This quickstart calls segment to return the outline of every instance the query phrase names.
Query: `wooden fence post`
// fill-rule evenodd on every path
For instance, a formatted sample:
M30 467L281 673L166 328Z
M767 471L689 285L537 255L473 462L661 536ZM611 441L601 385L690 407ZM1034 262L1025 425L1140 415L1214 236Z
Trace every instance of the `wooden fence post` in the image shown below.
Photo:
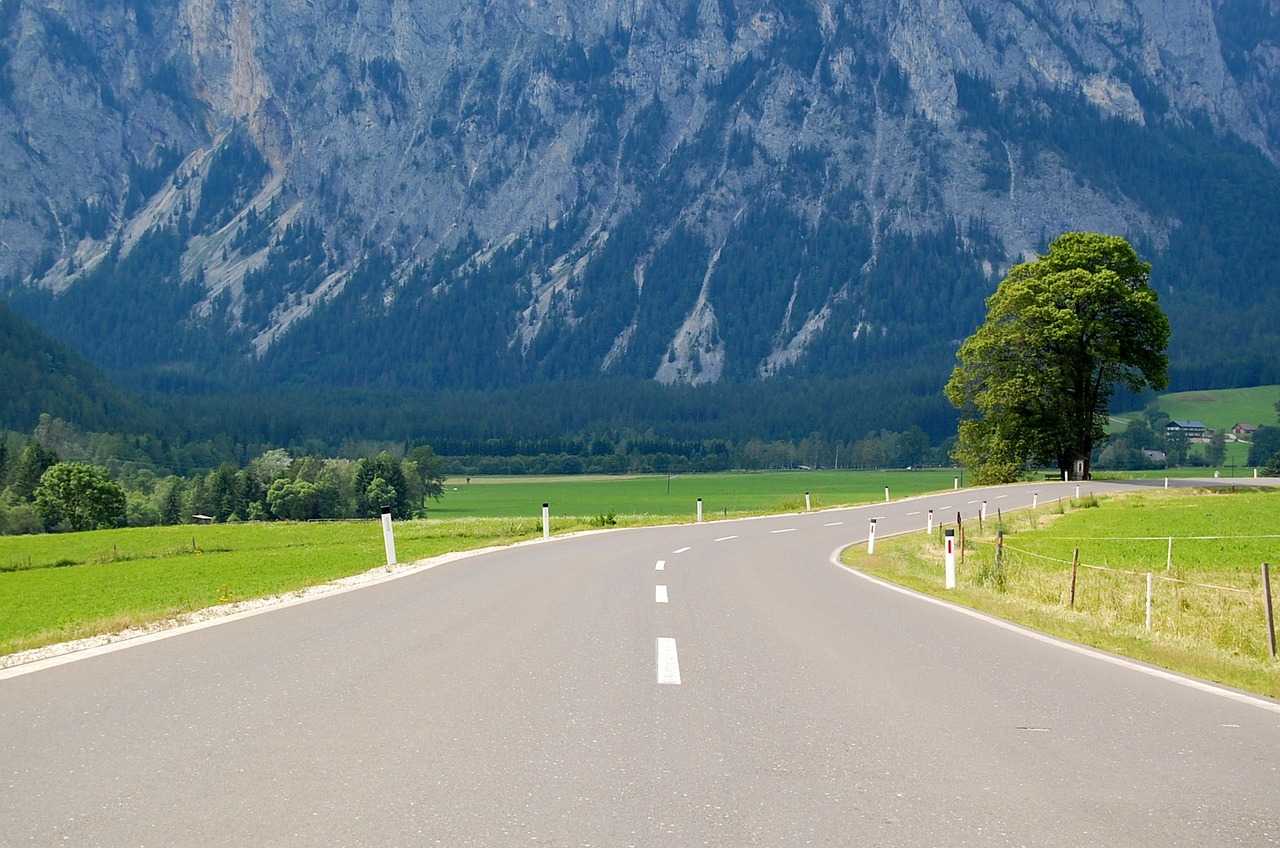
M1003 553L1004 533L1002 529L997 531L995 566L997 585L1002 585L1004 581L1004 560Z
M1077 578L1077 574L1079 562L1079 548L1074 548L1071 574L1069 607L1074 610L1076 594Z
M1270 566L1267 562L1261 565L1264 606L1266 621L1269 653L1274 660L1277 655L1277 649L1273 613L1272 599L1270 581Z

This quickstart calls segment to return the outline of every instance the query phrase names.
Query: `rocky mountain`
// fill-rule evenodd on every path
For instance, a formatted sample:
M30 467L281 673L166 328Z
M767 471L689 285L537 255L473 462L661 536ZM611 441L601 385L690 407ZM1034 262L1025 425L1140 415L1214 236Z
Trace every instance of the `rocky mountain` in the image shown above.
M955 344L980 318L983 300L1005 269L1063 230L1081 228L1126 233L1156 265L1155 279L1175 322L1175 379L1182 385L1280 380L1280 281L1280 1L1262 0L487 0L0 0L0 279L13 306L99 364L137 384L164 388L230 380L360 386L481 388L595 374L694 384L930 366L943 380Z

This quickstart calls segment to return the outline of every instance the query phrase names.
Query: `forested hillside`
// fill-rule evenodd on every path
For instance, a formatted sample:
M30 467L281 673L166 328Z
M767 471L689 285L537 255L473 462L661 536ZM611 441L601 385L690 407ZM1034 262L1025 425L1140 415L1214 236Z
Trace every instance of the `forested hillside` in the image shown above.
M0 388L0 429L28 430L34 427L42 412L73 420L90 429L138 428L147 425L140 405L116 389L93 367L63 345L51 340L0 302Z

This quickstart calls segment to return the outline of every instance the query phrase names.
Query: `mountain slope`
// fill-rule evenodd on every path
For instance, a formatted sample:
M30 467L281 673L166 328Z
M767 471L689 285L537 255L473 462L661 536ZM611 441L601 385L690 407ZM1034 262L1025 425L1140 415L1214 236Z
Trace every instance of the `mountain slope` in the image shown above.
M1280 109L1280 16L1271 0L1114 0L867 0L675 0L645 4L444 0L407 6L386 0L176 2L71 0L56 10L28 0L0 0L0 110L15 128L0 138L0 176L11 189L0 207L0 269L16 307L102 365L139 385L182 388L219 380L385 387L489 387L597 374L696 384L811 374L856 374L926 362L943 372L1000 274L1065 228L1127 233L1157 265L1156 283L1175 321L1175 381L1224 384L1280 381L1277 328L1262 316L1280 311Z

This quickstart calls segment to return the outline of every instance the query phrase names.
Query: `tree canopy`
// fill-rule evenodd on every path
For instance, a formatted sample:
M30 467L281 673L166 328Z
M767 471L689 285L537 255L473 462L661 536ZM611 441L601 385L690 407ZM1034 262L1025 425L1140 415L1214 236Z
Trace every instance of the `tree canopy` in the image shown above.
M1093 446L1104 438L1112 391L1120 384L1135 392L1167 386L1170 325L1149 282L1151 266L1140 259L1126 239L1094 233L1067 232L1055 240L1044 257L1014 267L988 300L986 321L960 346L957 365L946 388L947 397L963 414L954 458L973 469L981 482L1015 480L1029 462L1050 464L1065 472L1075 473L1078 462L1087 478Z
M71 530L88 530L120 526L125 520L126 500L123 489L108 478L104 469L81 463L58 463L45 471L35 492L35 506L46 528L65 527Z

